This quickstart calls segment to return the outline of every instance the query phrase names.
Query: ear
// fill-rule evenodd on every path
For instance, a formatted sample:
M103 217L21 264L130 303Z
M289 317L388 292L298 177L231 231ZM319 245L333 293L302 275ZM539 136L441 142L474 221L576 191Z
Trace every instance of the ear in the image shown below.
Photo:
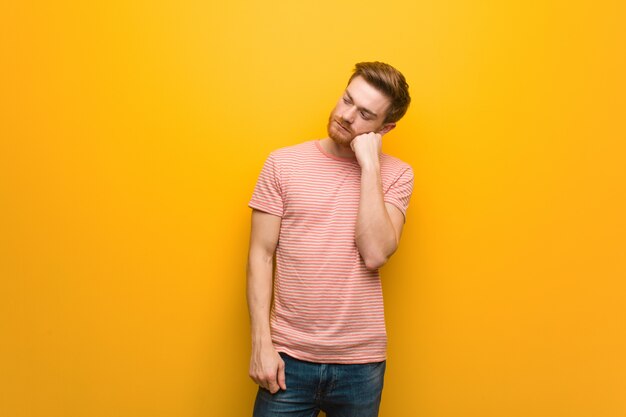
M396 123L386 123L379 129L377 133L383 135L387 133L396 127Z

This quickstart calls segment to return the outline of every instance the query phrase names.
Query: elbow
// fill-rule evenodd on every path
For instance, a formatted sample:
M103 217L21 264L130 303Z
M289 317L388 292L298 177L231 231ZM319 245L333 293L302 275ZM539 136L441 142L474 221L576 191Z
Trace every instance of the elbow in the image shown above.
M397 248L397 245L393 245L385 249L386 248L371 248L362 252L362 258L367 269L373 271L377 270L385 265L393 254Z
M363 260L367 269L371 271L375 271L382 267L388 261L388 257L381 255L383 254L380 254L376 255L372 255L363 257Z
M375 271L384 266L395 251L397 247L397 242L394 236L394 240L385 245L379 244L372 244L372 242L367 242L357 239L356 243L366 268L371 271Z

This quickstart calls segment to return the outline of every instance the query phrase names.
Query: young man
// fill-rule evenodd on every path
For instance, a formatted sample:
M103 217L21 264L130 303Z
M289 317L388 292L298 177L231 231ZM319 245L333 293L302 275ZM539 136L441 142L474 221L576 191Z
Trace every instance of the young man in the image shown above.
M404 76L390 65L378 62L358 63L346 89L330 115L327 128L329 138L311 141L272 152L266 161L249 204L253 210L247 278L247 293L251 324L252 348L249 375L259 386L253 416L316 416L322 409L329 417L348 416L368 417L378 415L386 360L386 337L381 286L378 269L384 265L398 246L413 185L413 174L410 165L381 152L381 137L394 128L409 106L410 98Z

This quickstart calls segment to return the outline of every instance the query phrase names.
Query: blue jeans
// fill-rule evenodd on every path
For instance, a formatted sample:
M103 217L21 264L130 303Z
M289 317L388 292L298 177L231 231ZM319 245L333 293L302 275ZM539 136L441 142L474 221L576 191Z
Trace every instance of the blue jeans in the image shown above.
M366 364L322 364L298 360L283 353L280 354L285 363L285 378L287 389L272 394L267 390L259 387L254 408L253 417L270 417L277 416L300 417L313 417L318 415L321 409L330 417L377 417L382 393L386 361Z

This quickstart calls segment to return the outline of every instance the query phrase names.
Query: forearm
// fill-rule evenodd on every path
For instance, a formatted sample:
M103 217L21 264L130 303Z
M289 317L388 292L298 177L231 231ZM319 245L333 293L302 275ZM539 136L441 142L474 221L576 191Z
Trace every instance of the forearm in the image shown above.
M286 389L284 371L284 363L272 344L269 318L272 298L273 260L278 241L281 221L280 217L258 211L253 209L249 254L247 268L247 297L250 317L252 346L249 375L257 384L273 393L277 392L279 388Z
M361 174L361 181L360 196L356 228L356 243L359 251L368 269L379 269L395 251L398 245L398 239L389 214L385 206L382 188L382 181L378 163L362 167Z
M271 255L261 254L251 251L248 262L247 273L247 298L250 318L251 330L251 338L253 346L259 346L271 343L271 339L269 319L272 295L272 287L273 259Z

